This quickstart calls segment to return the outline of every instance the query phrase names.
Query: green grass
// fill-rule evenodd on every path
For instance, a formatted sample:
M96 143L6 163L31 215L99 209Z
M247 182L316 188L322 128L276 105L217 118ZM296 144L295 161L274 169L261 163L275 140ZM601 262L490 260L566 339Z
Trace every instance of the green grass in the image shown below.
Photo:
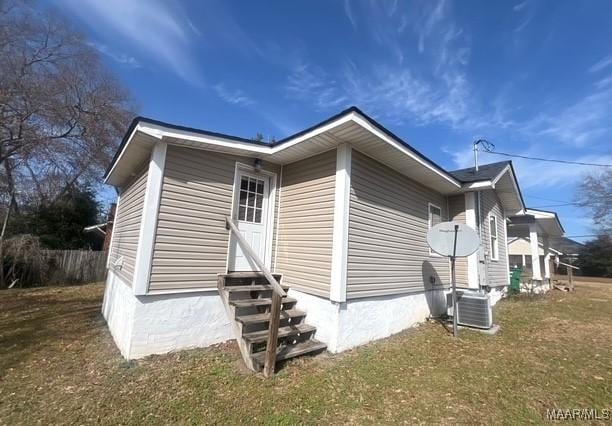
M579 284L574 295L554 291L543 297L502 300L496 309L496 320L503 328L496 337L465 330L457 342L438 324L431 323L342 354L299 359L286 365L272 380L245 371L234 343L127 362L121 358L99 312L103 289L101 285L10 291L0 293L0 424L49 423L157 424L240 423L454 423L542 423L547 408L612 408L612 285Z

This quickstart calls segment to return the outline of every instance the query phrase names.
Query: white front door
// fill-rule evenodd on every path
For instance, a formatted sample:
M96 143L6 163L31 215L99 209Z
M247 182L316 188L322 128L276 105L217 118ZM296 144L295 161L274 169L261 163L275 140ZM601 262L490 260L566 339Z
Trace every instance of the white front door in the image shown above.
M236 173L234 208L234 220L240 232L261 260L269 267L268 250L268 227L270 210L269 206L270 198L270 175L240 170ZM249 257L245 255L236 238L232 236L230 243L229 271L255 271L260 270Z

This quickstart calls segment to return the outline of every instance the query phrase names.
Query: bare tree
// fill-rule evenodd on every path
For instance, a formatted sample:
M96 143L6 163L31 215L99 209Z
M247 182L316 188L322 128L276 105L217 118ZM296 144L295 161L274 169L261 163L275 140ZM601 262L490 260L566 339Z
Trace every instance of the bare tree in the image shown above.
M11 215L19 215L21 205L48 205L59 199L75 184L96 186L133 114L129 95L104 68L95 50L63 20L50 14L35 11L23 0L0 1L0 208L2 212L2 230L0 234L0 287L4 287L4 244L7 221Z
M590 210L597 230L608 234L612 234L612 168L606 168L603 172L595 173L586 175L578 190L577 202L583 207Z
M65 22L52 15L34 11L24 2L1 2L0 7L0 138L0 174L4 188L5 206L10 202L6 197L14 198L16 194L38 203L53 202L75 183L97 183L133 113L128 94L104 68L95 50Z

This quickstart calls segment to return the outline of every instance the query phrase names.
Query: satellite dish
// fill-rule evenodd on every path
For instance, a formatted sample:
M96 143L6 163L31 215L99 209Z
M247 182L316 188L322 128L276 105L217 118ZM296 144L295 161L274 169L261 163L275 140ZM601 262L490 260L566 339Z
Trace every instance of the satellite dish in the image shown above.
M475 230L465 224L456 222L443 222L432 227L427 234L427 241L431 249L440 255L452 257L466 257L477 251L480 245L480 241L478 235ZM455 243L455 229L457 234L456 239L456 246Z
M432 250L441 255L450 257L451 265L452 298L453 306L453 334L455 338L458 337L457 304L455 267L455 258L468 256L477 251L480 245L480 240L475 230L465 224L454 222L443 222L432 227L427 234L427 242Z

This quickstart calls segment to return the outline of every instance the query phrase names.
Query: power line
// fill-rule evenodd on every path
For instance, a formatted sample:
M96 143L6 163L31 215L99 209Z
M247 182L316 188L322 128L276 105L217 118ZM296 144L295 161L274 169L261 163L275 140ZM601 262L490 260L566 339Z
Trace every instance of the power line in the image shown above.
M512 157L525 159L529 160L549 162L553 162L557 163L579 165L587 166L604 167L612 167L612 164L592 163L576 161L563 160L557 159L553 159L538 157L534 157L517 154L512 154L498 151L494 151L495 145L487 141L487 144L481 144L485 153L494 154L507 157Z
M562 203L572 203L574 202L568 200L564 200L552 199L533 195L526 193L524 193L525 196L529 198L533 198L548 201ZM589 198L600 200L598 199L605 200L612 199L612 195L600 195L602 196L597 196L591 197ZM512 193L509 190L508 193Z
M601 235L602 234L589 234L587 235L580 235L562 236L565 238L582 238L593 237L597 237Z

